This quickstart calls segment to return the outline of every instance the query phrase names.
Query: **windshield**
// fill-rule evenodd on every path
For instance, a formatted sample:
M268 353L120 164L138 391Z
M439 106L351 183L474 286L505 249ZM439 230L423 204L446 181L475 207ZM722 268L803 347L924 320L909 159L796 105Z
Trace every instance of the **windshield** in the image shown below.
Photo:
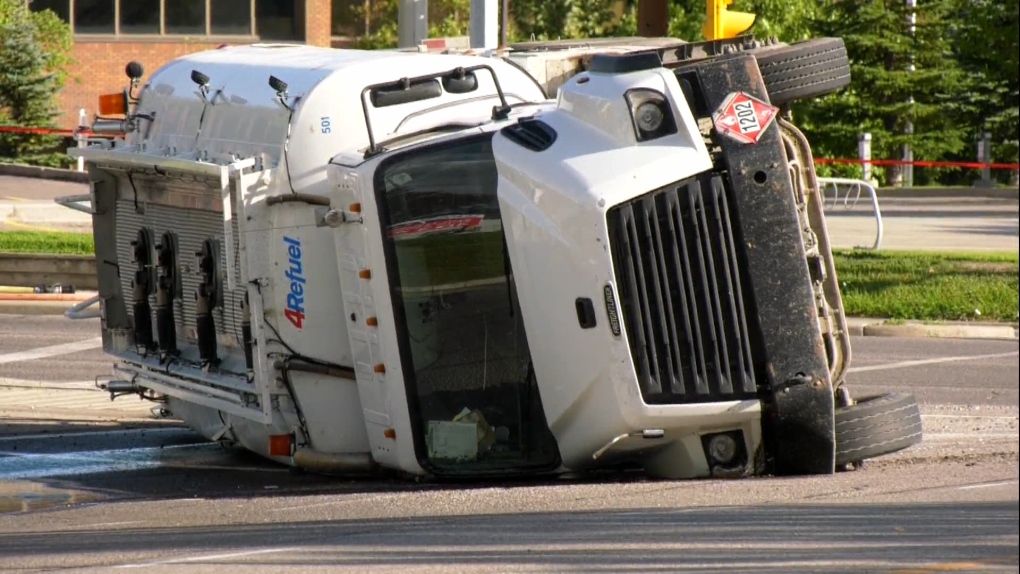
M489 134L406 151L384 161L376 172L375 181L403 364L419 459L435 473L453 473L522 470L557 466L560 457L545 421L506 251L496 191L497 175Z

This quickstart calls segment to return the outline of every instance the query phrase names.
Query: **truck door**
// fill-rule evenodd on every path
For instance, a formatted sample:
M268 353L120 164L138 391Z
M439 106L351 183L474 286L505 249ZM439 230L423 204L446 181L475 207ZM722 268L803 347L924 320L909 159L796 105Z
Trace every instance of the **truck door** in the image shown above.
M391 291L418 459L423 467L437 474L483 474L554 469L560 457L544 416L506 248L497 195L497 173L492 154L491 133L412 149L383 160L376 170L374 183L380 215Z

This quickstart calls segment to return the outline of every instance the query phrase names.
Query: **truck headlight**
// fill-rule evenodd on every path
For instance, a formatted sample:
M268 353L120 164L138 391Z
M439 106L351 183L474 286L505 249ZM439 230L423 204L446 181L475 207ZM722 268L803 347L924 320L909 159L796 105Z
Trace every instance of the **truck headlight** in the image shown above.
M731 434L717 434L708 441L708 451L711 459L715 462L722 464L729 464L735 460L738 450L737 442Z
M650 141L668 135L677 133L677 128L669 102L663 93L650 89L639 88L629 90L625 93L635 130L637 141Z
M745 446L743 433L739 430L702 435L702 443L709 466L713 468L713 475L718 470L724 471L742 468L749 462Z

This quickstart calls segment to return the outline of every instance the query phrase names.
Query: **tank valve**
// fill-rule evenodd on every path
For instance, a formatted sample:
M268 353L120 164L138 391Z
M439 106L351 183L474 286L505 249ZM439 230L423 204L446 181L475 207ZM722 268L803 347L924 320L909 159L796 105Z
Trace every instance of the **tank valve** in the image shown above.
M176 297L178 292L177 255L176 238L171 232L165 232L162 236L160 244L157 248L157 274L156 311L157 333L161 355L161 360L165 361L169 356L176 355L178 351L176 341L176 328L173 307L173 301Z
M203 242L201 250L196 253L201 281L195 294L196 306L196 328L200 358L206 365L214 365L218 363L215 320L211 312L218 306L220 297L220 286L218 268L219 252L217 243L213 239L208 239Z
M253 345L251 325L251 317L248 296L246 293L241 303L242 318L241 322L242 340L246 364L246 368L249 372L253 370Z
M156 346L153 337L151 310L149 298L153 291L152 266L153 236L151 229L142 228L138 230L136 239L132 244L134 252L134 257L137 267L132 283L133 293L133 316L135 345L144 349L146 353L155 350Z

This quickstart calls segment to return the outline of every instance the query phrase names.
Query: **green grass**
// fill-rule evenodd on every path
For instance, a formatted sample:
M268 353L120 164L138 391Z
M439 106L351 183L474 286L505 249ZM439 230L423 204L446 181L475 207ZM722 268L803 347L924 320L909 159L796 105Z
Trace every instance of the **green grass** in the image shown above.
M847 315L922 321L1018 321L1020 257L1017 253L969 253L837 251L834 255ZM501 275L503 270L501 240L497 234L478 234L477 243L467 247L455 238L446 236L402 242L402 248L423 249L429 252L430 269L408 270L405 287L484 279ZM0 232L0 252L72 254L93 254L94 248L92 234L24 231Z
M25 231L2 231L0 235L0 253L70 254L94 254L94 242L92 233L49 232Z
M839 251L835 253L836 268L847 315L926 321L993 321L1016 322L1018 318L1018 281L1020 257L1017 253L968 253Z

